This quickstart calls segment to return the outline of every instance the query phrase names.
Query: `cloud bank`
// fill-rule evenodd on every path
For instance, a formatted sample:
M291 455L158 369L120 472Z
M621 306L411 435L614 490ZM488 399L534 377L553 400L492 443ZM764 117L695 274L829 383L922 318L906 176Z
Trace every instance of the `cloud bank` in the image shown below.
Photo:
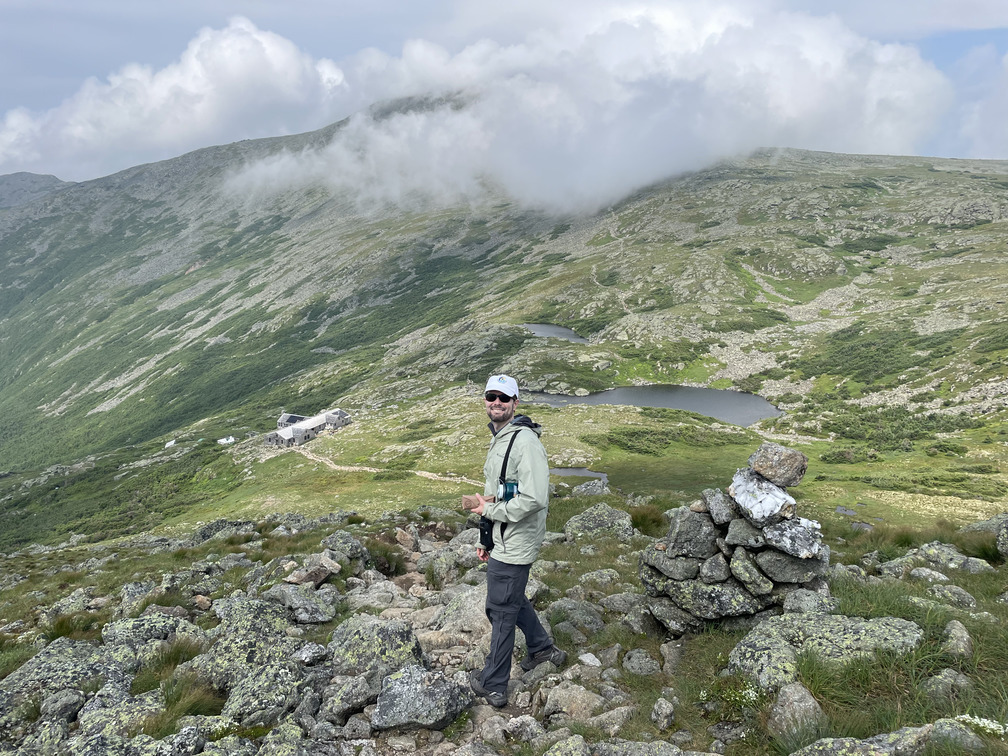
M395 56L370 48L340 62L311 58L290 41L238 17L222 30L201 30L177 62L157 71L130 64L103 82L89 79L76 95L48 113L7 112L0 127L0 171L37 170L76 180L214 143L309 130L356 113L328 148L313 154L289 155L247 168L232 186L249 189L314 180L357 192L364 202L467 201L498 190L527 205L562 211L595 210L648 183L761 147L795 147L857 153L915 154L944 127L963 156L996 157L1008 153L1008 134L1002 126L1008 106L1008 63L986 61L984 85L957 92L953 80L922 59L915 46L878 42L852 30L836 16L816 16L777 4L609 3L581 2L576 7L560 3L539 14L498 9L501 19L456 17L452 43L413 39ZM441 105L375 118L363 113L369 105L396 97L441 96Z

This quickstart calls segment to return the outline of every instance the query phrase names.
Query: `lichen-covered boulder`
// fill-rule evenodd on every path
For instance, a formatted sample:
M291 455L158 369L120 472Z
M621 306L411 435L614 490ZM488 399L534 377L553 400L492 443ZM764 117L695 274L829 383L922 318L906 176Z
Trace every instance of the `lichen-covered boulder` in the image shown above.
M802 479L807 469L808 459L803 453L772 442L764 442L750 457L748 461L749 466L757 473L776 485L784 487L797 485Z
M670 599L662 597L648 599L647 606L649 612L670 634L677 637L690 633L700 632L704 626L703 621L682 609Z
M546 750L543 756L590 756L590 750L583 736L579 735L574 735L556 743Z
M940 601L956 607L969 609L977 607L977 602L975 598L964 589L956 585L949 585L939 584L937 585L931 585L928 590L929 594Z
M134 741L153 741L149 736L139 736L131 740L121 735L100 733L85 735L79 733L65 743L66 750L62 752L79 756L138 756L138 748Z
M823 738L793 752L790 756L893 756L892 750L884 750L879 746L852 738L846 737L839 738Z
M479 532L477 527L467 528L457 535L444 547L421 555L417 562L417 570L422 574L428 575L435 585L443 585L455 578L463 572L479 565L479 561L476 551L476 547L479 542Z
M78 613L87 611L89 604L94 597L95 589L89 585L74 590L69 594L41 612L38 620L42 626L48 626L59 616Z
M599 496L609 494L610 490L606 482L601 479L594 479L578 485L573 488L572 494L576 496Z
M702 581L706 583L719 583L728 579L731 575L728 562L723 554L719 552L705 560L701 565L699 576Z
M581 513L570 518L564 528L564 533L568 541L572 542L587 537L607 537L624 540L633 537L636 533L629 513L609 506L603 503L599 503Z
M104 656L98 648L86 641L76 641L64 636L58 638L0 681L0 691L6 691L17 697L44 697L54 692L69 688L81 689L93 680L102 676L106 671Z
M235 596L213 602L213 610L221 620L212 634L213 645L195 658L179 666L178 673L192 673L211 684L215 689L230 691L246 675L263 665L286 662L303 644L286 633L292 626L285 610L276 604L243 596Z
M742 546L746 548L757 549L762 548L766 542L762 529L758 528L742 517L738 517L729 521L725 542L730 546Z
M781 688L767 718L767 729L770 734L776 737L805 730L813 730L825 721L825 715L820 705L808 690L799 683L790 683Z
M314 588L312 584L302 584L282 582L274 585L262 595L263 599L274 602L291 611L299 624L319 624L331 621L335 617L339 595L335 590L321 591Z
M658 674L661 670L661 666L659 662L652 657L645 649L636 648L628 651L625 655L622 662L623 669L633 674L649 676Z
M651 547L643 549L640 553L639 564L652 567L663 575L675 580L686 580L693 579L698 576L701 563L699 559L688 557L671 557L662 547L664 542L658 542Z
M799 588L786 593L783 604L784 613L821 614L829 614L835 612L839 602L835 598L821 594L815 591Z
M949 749L954 752L967 753L982 753L985 748L984 742L963 723L951 718L944 718L934 721L930 735L929 743Z
M781 488L767 480L747 467L737 471L728 491L736 503L739 513L759 529L774 524L794 516L796 503L794 498Z
M971 574L980 574L994 571L993 567L983 559L965 556L953 545L940 543L936 541L921 546L917 551L918 555L940 569L951 569L962 570Z
M219 519L199 527L192 536L192 544L199 544L211 539L223 539L231 537L251 534L255 532L255 523L250 521L232 521L224 519Z
M599 632L605 628L605 623L601 614L594 605L589 602L570 598L562 598L550 604L550 610L565 616L568 622L582 631L589 634Z
M739 583L733 579L717 584L707 584L699 580L683 581L676 581L665 579L661 592L682 609L696 617L711 620L736 616L754 614L774 604L773 598L767 596L757 597L750 593Z
M823 545L817 558L809 559L803 559L771 549L759 552L755 555L754 560L764 574L776 583L806 583L817 577L824 575L829 569L829 548Z
M774 587L773 583L759 568L747 551L743 548L736 548L729 564L732 575L751 593L756 596L763 596L771 594Z
M722 525L729 522L738 516L735 504L735 502L720 489L705 489L701 494L701 499L706 506L709 514L714 523L718 525Z
M916 648L923 638L923 631L914 623L904 619L888 617L869 620L838 615L818 615L786 614L766 619L750 632L729 654L728 671L746 676L762 688L775 690L796 680L798 653L810 653L824 661L842 663L873 654L877 649L904 653Z
M42 701L40 709L41 718L63 721L68 723L74 721L86 701L86 697L82 691L70 688L57 691L45 697Z
M491 631L490 623L486 616L485 607L487 590L485 583L478 586L465 586L456 591L432 625L433 629L452 634L460 633L471 640L485 635Z
M111 735L126 735L137 730L147 718L164 711L164 704L160 690L149 691L132 697L127 690L114 684L108 684L101 689L87 702L78 715L78 734L85 736L98 734Z
M300 666L293 663L272 663L262 665L243 677L231 691L221 713L246 727L269 726L275 725L288 712L294 710L301 698L298 688L305 677Z
M776 524L765 527L762 531L766 544L780 551L802 559L811 559L817 557L820 551L822 544L821 526L818 522L799 517L782 521Z
M975 689L973 682L959 671L951 668L945 668L938 673L925 680L921 687L926 696L936 703L944 703L960 695L967 695Z
M587 722L591 717L604 703L603 697L571 681L563 681L549 691L543 712L545 717L549 717L561 714L577 722Z
M666 547L665 552L668 557L690 557L705 559L718 553L717 539L721 535L708 513L694 512L688 507L681 507L667 513L670 524L668 533L662 540Z
M338 554L335 556L342 555L349 559L364 562L369 561L370 555L365 546L350 533L340 530L333 533L322 540L322 545Z
M461 713L471 706L474 700L474 695L470 688L446 677L440 672L431 672L418 665L410 665L384 678L372 719L372 727L381 730L394 728L411 729L443 729L456 720Z
M139 610L141 605L145 598L153 592L157 587L156 583L151 580L138 582L129 582L122 586L119 593L120 599L119 606L116 611L116 617L122 617L131 616Z
M360 676L353 676L337 675L322 692L322 700L318 715L319 720L326 721L341 726L345 724L350 715L361 712L368 705L375 702L377 697L377 692L372 690L366 679Z
M121 619L106 624L101 632L103 642L108 646L121 644L137 647L153 640L171 641L177 638L186 638L198 643L206 643L206 633L203 629L183 618L159 613L153 613L134 618Z
M950 656L967 659L973 657L974 647L973 640L965 626L959 620L951 620L946 625L943 635L942 652Z
M1002 525L998 532L996 542L996 546L999 553L1005 560L1008 560L1008 522L1007 524Z
M359 675L365 678L374 692L380 691L382 678L409 665L417 664L426 667L427 663L421 647L409 623L401 620L385 620L363 615L358 615L350 618L335 629L327 646L332 658L331 666L333 674L350 675Z
M911 553L877 564L876 571L879 576L898 579L904 578L924 562L922 558L918 556L915 549Z

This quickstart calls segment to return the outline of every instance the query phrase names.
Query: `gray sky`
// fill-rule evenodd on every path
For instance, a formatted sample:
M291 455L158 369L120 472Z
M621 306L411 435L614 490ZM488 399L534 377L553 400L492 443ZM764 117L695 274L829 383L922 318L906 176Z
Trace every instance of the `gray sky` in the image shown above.
M598 207L643 184L759 147L785 146L846 152L1008 158L1008 4L1002 0L737 0L686 3L673 0L516 0L502 5L445 0L175 0L166 4L103 0L0 0L0 174L24 170L80 181L212 144L313 130L384 99L430 93L460 95L462 104L376 123L359 116L329 150L249 167L232 185L244 192L308 179L355 187L370 199L400 202L426 195L452 201L477 196L490 185L526 202L563 209Z

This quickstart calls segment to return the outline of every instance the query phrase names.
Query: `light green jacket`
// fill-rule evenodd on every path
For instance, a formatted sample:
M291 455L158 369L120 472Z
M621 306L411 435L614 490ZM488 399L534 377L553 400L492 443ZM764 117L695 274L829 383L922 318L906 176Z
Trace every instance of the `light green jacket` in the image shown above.
M484 467L485 485L484 496L496 496L501 467L511 436L517 433L509 458L505 478L518 481L518 494L508 501L487 503L484 508L484 515L494 521L493 535L495 546L491 554L495 560L510 564L530 564L535 561L545 538L549 491L549 470L546 452L540 440L542 427L523 415L518 415L497 433L491 441ZM502 535L501 523L507 523Z

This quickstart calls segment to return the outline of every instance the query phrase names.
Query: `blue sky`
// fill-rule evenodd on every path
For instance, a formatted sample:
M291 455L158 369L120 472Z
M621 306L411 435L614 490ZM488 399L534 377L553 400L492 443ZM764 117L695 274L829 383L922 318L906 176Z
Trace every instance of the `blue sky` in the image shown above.
M26 170L82 181L212 144L311 130L362 111L385 98L452 93L465 104L381 125L359 116L330 151L253 169L247 178L254 184L295 176L369 186L376 196L397 200L424 190L457 200L492 185L542 205L595 206L650 181L760 147L798 147L836 151L1008 159L1008 4L1002 0L730 0L707 2L590 0L514 1L503 7L449 0L289 0L179 0L167 4L121 0L0 0L0 173Z

